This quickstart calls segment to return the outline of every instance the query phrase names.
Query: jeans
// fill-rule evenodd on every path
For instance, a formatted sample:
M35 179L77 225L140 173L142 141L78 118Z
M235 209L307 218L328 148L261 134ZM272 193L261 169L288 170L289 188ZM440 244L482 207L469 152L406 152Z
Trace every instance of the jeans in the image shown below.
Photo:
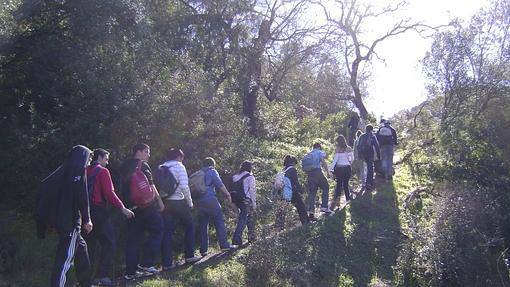
M72 261L74 261L76 276L80 285L86 287L91 286L90 279L90 263L87 249L87 245L80 233L80 228L78 225L71 233L62 232L58 232L59 237L59 241L55 260L52 272L50 287L64 287L66 282L66 274L72 265Z
M393 174L393 161L394 149L393 145L381 145L380 147L382 171L386 178L390 178Z
M334 173L335 171L336 184L335 193L333 198L334 206L331 207L333 207L337 205L336 201L339 199L342 189L344 190L346 200L350 200L351 198L349 191L349 182L351 175L351 166L344 166L340 167L335 167Z
M137 269L141 246L143 245L143 252L140 264L145 267L150 267L154 265L155 258L161 247L161 243L163 227L162 216L158 209L154 205L144 209L135 209L135 217L128 220L127 229L126 258L126 274L130 275L134 275ZM147 232L147 237L145 236Z
M369 158L365 158L366 168L367 166L366 178L365 182L367 189L368 187L372 188L374 184L374 178L373 180L374 172L374 163L373 159Z
M255 213L252 206L251 201L248 197L242 203L236 204L240 212L239 212L237 225L232 239L232 244L238 245L242 245L242 235L245 227L248 227L248 241L252 241L255 240Z
M313 213L315 210L315 199L318 187L322 189L322 200L321 207L326 208L328 207L329 193L329 184L321 169L320 168L311 171L307 173L308 177L307 178L308 192L307 204L308 212Z
M209 241L208 232L208 228L209 220L212 219L216 230L216 233L219 244L222 249L231 247L229 243L228 243L226 230L223 213L222 209L219 203L217 197L208 197L202 198L196 201L195 204L198 210L199 229L200 245L200 252L205 254L208 250Z
M113 266L113 261L116 249L115 234L107 208L93 205L91 205L91 219L94 225L92 231L89 233L81 232L87 244L90 261L92 266L94 263L97 244L98 242L100 247L99 258L99 265L96 271L95 278L103 278L105 277L112 278L111 273ZM93 267L91 271L93 273Z
M165 208L163 215L164 228L162 242L162 262L163 266L171 266L173 262L173 257L172 238L176 228L177 223L180 222L183 226L185 235L184 239L185 253L185 258L190 258L194 257L195 239L194 227L191 209L185 200L167 200L165 203Z

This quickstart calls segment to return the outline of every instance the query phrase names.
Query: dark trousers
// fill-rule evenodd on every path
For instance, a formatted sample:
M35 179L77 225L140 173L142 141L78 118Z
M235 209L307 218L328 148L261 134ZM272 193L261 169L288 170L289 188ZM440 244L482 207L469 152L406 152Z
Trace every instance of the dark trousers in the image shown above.
M335 172L336 182L335 197L339 197L342 190L344 190L346 199L350 199L349 186L349 181L351 177L351 166L342 166L340 167L336 167L334 171Z
M143 243L143 251L140 264L145 267L150 267L154 265L155 258L157 255L161 247L161 243L163 227L161 212L155 206L151 206L140 210L139 209L135 210L135 217L128 220L127 229L126 258L126 274L130 275L134 275L136 271L140 256L140 251Z
M171 266L173 262L173 249L172 238L179 222L183 226L185 235L184 239L185 253L185 257L188 258L194 257L195 239L194 227L191 209L185 200L167 200L165 203L165 210L163 214L164 229L162 243L162 262L163 266Z
M93 230L89 233L81 232L87 244L89 257L90 258L91 266L93 266L95 262L95 255L98 243L100 248L98 256L99 256L99 261L94 278L103 278L105 277L112 278L111 273L116 247L115 236L114 231L108 211L106 208L98 206L91 206L91 218L93 225ZM91 272L92 274L95 268L91 267Z
M368 188L372 188L374 184L374 178L373 180L374 174L374 162L373 160L369 158L365 158L365 162L367 166L366 180L365 183L367 187Z
M293 192L291 202L295 207L299 216L301 224L305 224L309 222L309 218L307 212L306 207L301 196L302 195L297 192Z
M322 189L322 198L321 207L326 208L328 207L329 193L329 184L321 169L317 168L307 173L308 196L307 200L307 204L308 212L311 213L315 211L315 199L318 188Z
M87 245L80 233L80 227L76 227L71 233L63 233L59 232L59 241L55 260L52 272L50 287L64 287L66 282L66 274L74 261L77 279L81 286L87 287L91 286L90 277L90 263L87 249Z
M255 216L254 211L251 204L251 199L247 198L242 202L236 204L239 210L238 220L237 224L232 240L232 244L238 245L242 245L242 235L244 231L245 227L248 227L248 241L255 241Z

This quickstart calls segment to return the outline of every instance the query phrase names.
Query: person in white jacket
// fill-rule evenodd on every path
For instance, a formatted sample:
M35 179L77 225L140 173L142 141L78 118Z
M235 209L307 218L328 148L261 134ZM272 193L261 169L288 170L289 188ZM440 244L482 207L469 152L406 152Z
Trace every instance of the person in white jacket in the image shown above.
M334 196L331 204L330 209L334 210L338 204L340 196L342 189L344 190L345 194L346 201L348 202L352 199L349 190L349 181L352 173L351 169L351 165L353 161L354 157L352 148L348 146L345 138L343 135L339 135L336 140L336 151L334 159L329 168L330 174L333 174L336 180L336 187Z
M163 213L164 230L162 242L162 260L163 270L173 269L176 266L173 260L172 239L174 233L178 222L180 222L184 228L185 234L184 240L185 252L185 263L193 263L201 259L194 255L195 246L195 237L193 220L192 215L193 202L188 184L188 177L186 169L182 162L184 158L184 154L181 149L171 148L167 153L167 161L162 165L167 167L174 176L178 184L175 192L165 199L165 209Z
M255 220L256 198L256 183L254 175L252 173L252 162L248 161L245 161L241 164L239 173L234 175L232 179L235 186L239 186L244 194L244 199L239 202L234 202L239 210L238 221L232 240L232 244L237 245L242 245L242 235L245 227L248 227L248 242L250 243L256 240L255 229Z

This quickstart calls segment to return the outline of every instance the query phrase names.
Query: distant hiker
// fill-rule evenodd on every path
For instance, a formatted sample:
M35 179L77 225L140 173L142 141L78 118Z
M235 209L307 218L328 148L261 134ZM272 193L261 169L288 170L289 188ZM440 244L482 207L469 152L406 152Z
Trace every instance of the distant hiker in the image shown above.
M87 191L87 183L85 175L85 168L88 164L91 151L85 146L78 145L73 147L62 165L60 166L42 181L37 194L35 216L39 238L45 238L46 228L55 228L58 234L59 240L51 277L50 286L64 287L66 282L66 273L74 262L77 280L81 286L91 286L90 277L90 263L86 243L80 232L82 226L86 233L91 232L93 227L90 217L89 205Z
M364 160L367 166L367 172L365 181L366 185L366 190L372 190L374 186L374 178L373 180L374 172L374 159L380 157L380 153L379 144L376 137L373 133L373 125L367 125L364 134L360 136L357 146L357 151L360 158Z
M94 229L88 234L81 232L87 244L92 267L94 263L95 252L97 243L100 245L99 262L92 285L113 285L113 283L111 271L113 267L113 260L115 255L116 245L114 230L111 220L108 205L111 205L118 209L128 218L132 218L134 214L131 210L127 209L115 193L109 170L105 168L109 161L109 152L100 148L94 150L91 164L86 169L88 192L90 205L91 219L94 225Z
M307 182L308 190L307 207L310 220L316 220L315 215L315 201L318 188L322 189L322 201L320 211L327 213L332 213L328 206L329 194L329 185L327 180L322 171L321 166L327 173L328 169L325 159L327 154L322 149L320 143L314 143L311 151L302 158L302 165L303 169L307 174Z
M249 161L243 161L240 167L240 170L238 174L233 175L233 188L236 192L234 194L239 194L236 199L232 198L233 201L239 210L238 221L232 240L232 244L237 245L242 245L242 235L246 225L248 229L248 242L252 242L256 240L255 229L256 192L256 181L254 176L252 173L253 164Z
M147 162L150 156L150 149L147 144L139 143L134 146L132 150L132 158L126 159L120 168L121 174L122 193L124 197L124 203L135 213L135 217L128 220L127 226L126 259L126 265L125 280L131 280L140 277L159 273L159 271L154 265L156 257L161 246L163 223L161 213L164 209L164 205L154 184L151 170ZM140 249L143 249L141 260L139 265Z
M359 115L355 112L354 111L352 112L347 125L348 129L348 142L350 146L353 146L355 135L355 134L359 127L360 119Z
M348 146L345 138L343 135L339 135L336 140L336 151L335 156L330 166L330 172L334 174L336 181L336 187L334 196L331 205L330 209L334 209L338 206L340 195L343 188L345 195L346 201L348 202L352 199L349 190L349 182L351 175L351 165L353 161L354 157L352 148Z
M365 187L365 183L366 177L367 167L365 162L359 155L357 147L358 145L359 139L363 133L362 133L361 129L356 132L356 138L354 142L353 149L354 161L352 165L352 167L356 173L362 187L363 188Z
M173 249L172 238L178 223L182 225L184 229L184 254L186 263L193 263L199 261L201 257L196 257L194 253L195 247L195 236L193 219L192 214L193 203L188 183L188 175L185 167L182 163L184 156L182 150L175 148L170 148L166 154L167 161L161 166L168 168L175 178L177 182L177 187L174 192L165 199L165 211L163 212L164 232L162 242L162 260L163 270L171 269L176 266L173 260Z
M199 231L200 243L200 252L202 256L207 256L209 242L208 229L209 219L212 219L216 230L216 234L221 250L226 251L237 248L239 246L229 244L227 237L227 233L222 209L216 194L216 189L219 189L227 199L228 203L232 204L231 196L222 181L216 169L215 170L216 163L214 159L210 157L206 157L203 162L203 168L201 169L204 173L204 179L207 192L199 198L195 198L195 205L198 210Z
M394 146L398 145L397 135L391 124L388 120L381 119L381 125L378 130L376 134L380 146L381 160L381 166L383 174L386 179L391 179L393 175L393 166Z
M284 156L283 164L284 168L283 169L284 175L290 183L292 193L291 202L295 207L302 225L309 223L310 219L307 213L306 207L301 196L303 189L299 181L297 171L295 167L298 162L295 156L289 155ZM277 213L277 222L281 225L279 229L284 229L285 219L286 210L279 210Z

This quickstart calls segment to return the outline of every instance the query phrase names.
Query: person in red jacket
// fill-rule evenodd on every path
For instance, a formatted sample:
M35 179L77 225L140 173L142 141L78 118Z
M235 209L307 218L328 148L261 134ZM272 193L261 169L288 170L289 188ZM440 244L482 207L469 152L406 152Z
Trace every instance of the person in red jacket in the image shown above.
M105 168L109 161L109 152L101 148L93 150L92 163L86 168L88 191L90 204L91 216L92 221L95 227L92 232L83 235L88 247L90 262L94 264L94 254L98 242L101 248L99 263L92 284L97 285L113 285L110 272L112 270L116 244L113 226L109 214L108 206L110 205L118 209L128 218L132 218L134 214L131 210L127 209L115 193L109 170ZM92 273L94 268L91 268Z

